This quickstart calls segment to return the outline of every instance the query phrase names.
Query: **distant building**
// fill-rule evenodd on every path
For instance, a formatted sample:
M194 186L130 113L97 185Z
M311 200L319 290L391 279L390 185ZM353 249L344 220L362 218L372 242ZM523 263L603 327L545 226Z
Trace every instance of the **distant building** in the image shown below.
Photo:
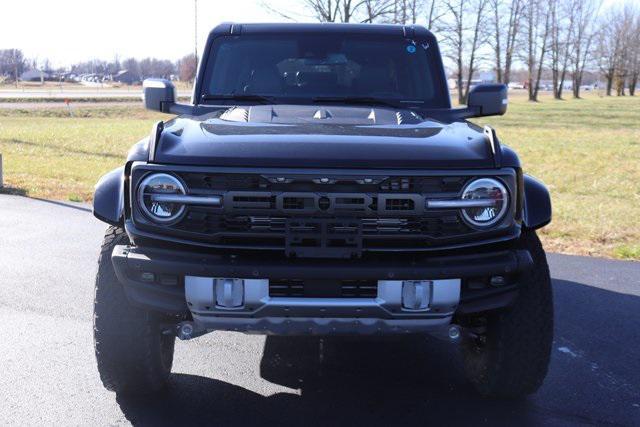
M20 80L25 81L40 81L41 79L48 80L52 79L52 75L47 72L35 69L30 69L32 70L28 70L21 74Z
M133 72L129 70L122 70L112 76L113 81L122 83L130 85L140 82L140 77Z

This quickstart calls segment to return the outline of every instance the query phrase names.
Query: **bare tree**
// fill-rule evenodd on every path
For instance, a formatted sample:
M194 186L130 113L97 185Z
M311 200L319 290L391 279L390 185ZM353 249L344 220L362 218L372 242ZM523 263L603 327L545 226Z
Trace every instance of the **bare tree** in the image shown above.
M372 23L378 21L388 20L388 16L393 15L395 9L400 0L303 0L301 3L314 19L320 22L341 22L346 23L353 22ZM265 0L262 0L262 7L288 20L297 21L296 17L292 14L278 9L274 7ZM405 0L407 7L407 11L411 11L412 3L417 11L422 0ZM393 18L389 22L396 22Z
M23 72L27 66L27 60L25 59L22 51L18 49L2 49L0 52L0 77L6 76L14 81L17 88L19 77Z
M459 103L464 103L467 97L473 76L477 70L479 59L479 50L487 41L486 23L487 19L486 12L489 0L444 0L443 5L446 13L439 26L438 30L442 36L442 42L445 54L455 65L455 74Z
M614 23L616 19L614 11L610 10L600 18L600 30L597 34L596 50L597 62L599 69L606 81L606 96L612 96L613 83L615 75L616 63L619 57L619 53L621 45L621 41L616 33L616 29Z
M551 13L542 0L532 0L524 7L524 24L525 28L524 39L524 61L527 67L528 81L527 80L528 92L529 101L538 101L539 85L544 61L548 48L548 43L551 17Z
M376 21L386 17L394 12L394 8L397 0L362 0L362 6L364 9L364 17L361 22L368 23L372 23Z
M520 23L524 4L523 0L489 0L489 6L493 13L492 15L494 31L491 42L495 57L495 63L496 77L497 81L507 84L510 82L511 72L518 33L520 29ZM506 25L506 34L504 33Z
M444 15L443 9L439 0L426 0L423 4L426 16L426 25L429 29L433 28L436 23L440 21L440 20Z
M423 9L427 8L427 27L434 22L437 0L392 0L386 6L391 10L391 17L390 22L401 24L416 24L421 16Z
M185 56L178 61L177 65L180 81L190 82L194 81L196 74L197 66L195 54L192 53Z
M342 0L304 0L305 6L311 10L314 14L317 20L321 22L337 22L340 16Z
M624 5L619 18L616 22L616 31L621 41L621 47L616 64L615 80L616 92L618 96L625 96L625 85L632 76L635 67L638 36L636 26L636 22L638 18L638 10L629 3ZM629 81L629 88L631 84Z
M635 19L635 21L632 27L632 32L633 36L630 43L630 47L631 51L629 57L629 91L630 96L635 96L636 86L637 88L640 78L640 13L638 13Z
M585 68L588 60L590 60L590 49L594 38L596 34L594 27L596 14L600 6L600 0L576 0L574 7L575 11L574 19L575 23L573 38L574 42L572 60L572 89L574 98L580 98L580 87L582 83Z
M574 2L582 0L552 0L549 6L550 18L550 66L552 77L553 92L554 98L560 100L562 97L573 47L572 38L574 27Z

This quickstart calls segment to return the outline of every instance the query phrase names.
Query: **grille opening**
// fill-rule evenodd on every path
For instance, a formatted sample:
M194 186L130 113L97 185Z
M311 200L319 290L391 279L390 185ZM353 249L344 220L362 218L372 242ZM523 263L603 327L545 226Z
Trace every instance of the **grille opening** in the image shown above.
M284 197L282 202L283 204L283 209L290 210L303 210L307 208L313 207L314 199L310 197L309 198L301 197Z
M334 208L336 212L365 212L367 207L366 204L366 198L362 197L335 197L335 204Z
M270 197L266 196L234 196L233 199L236 202L266 202L270 201Z
M273 197L269 196L264 196L238 195L234 195L231 199L232 208L240 210L259 209L272 209L274 206L274 201Z
M303 298L377 298L377 280L347 280L319 279L315 280L287 279L271 279L269 282L269 297L276 297Z
M354 247L354 248L358 246L358 243L353 239L345 238L347 239L329 239L327 246L332 247Z
M415 209L415 204L414 200L401 198L388 198L385 205L385 209L391 211L411 211Z
M342 198L338 197L337 199L336 197L336 203L343 204L364 204L364 198Z
M409 177L392 177L383 182L380 187L382 191L408 191L414 188L414 182L413 178Z

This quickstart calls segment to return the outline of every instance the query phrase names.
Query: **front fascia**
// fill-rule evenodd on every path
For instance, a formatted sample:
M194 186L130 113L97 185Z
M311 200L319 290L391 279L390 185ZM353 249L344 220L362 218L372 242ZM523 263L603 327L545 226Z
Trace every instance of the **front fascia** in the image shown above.
M517 201L517 172L512 168L479 170L370 170L354 169L350 170L320 169L290 169L203 167L147 164L142 162L135 162L132 168L129 192L131 199L135 200L137 186L143 176L151 172L166 172L178 174L191 173L214 174L233 174L239 176L253 175L268 176L305 176L316 177L331 176L350 177L355 180L364 177L373 179L398 175L416 177L437 177L460 176L470 179L477 177L498 177L506 186L510 195L510 202L507 216L497 227L484 231L474 232L473 236L437 240L425 245L387 249L375 249L375 251L389 251L400 252L429 251L474 246L513 239L520 235L520 216L516 215ZM148 244L154 241L162 243L171 243L223 249L262 249L281 250L285 248L277 246L270 247L252 246L249 238L246 244L230 245L219 245L215 240L194 238L183 232L178 232L170 227L156 225L147 220L133 201L131 214L127 219L127 230L134 242L144 242ZM298 217L312 216L312 213L299 215ZM461 195L449 193L449 198ZM427 193L422 197L429 198ZM323 215L328 218L334 215Z

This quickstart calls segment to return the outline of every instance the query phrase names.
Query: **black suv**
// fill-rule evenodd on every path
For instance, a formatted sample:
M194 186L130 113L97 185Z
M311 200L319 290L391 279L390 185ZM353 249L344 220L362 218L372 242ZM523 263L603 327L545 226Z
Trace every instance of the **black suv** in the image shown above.
M175 87L170 81L155 79L144 81L145 107L178 116L155 125L149 137L134 145L124 166L105 175L96 186L93 214L110 225L100 254L95 301L95 346L100 375L106 388L123 393L152 392L162 388L171 372L175 338L189 339L214 330L264 334L434 334L459 343L470 380L483 395L511 397L532 393L543 383L549 361L553 327L552 294L546 257L535 231L552 219L549 193L541 183L523 173L517 154L500 143L493 129L468 122L467 118L505 114L508 94L505 85L478 85L469 92L467 107L452 108L439 47L432 33L419 26L328 24L221 24L210 33L198 73L191 104L177 104Z

